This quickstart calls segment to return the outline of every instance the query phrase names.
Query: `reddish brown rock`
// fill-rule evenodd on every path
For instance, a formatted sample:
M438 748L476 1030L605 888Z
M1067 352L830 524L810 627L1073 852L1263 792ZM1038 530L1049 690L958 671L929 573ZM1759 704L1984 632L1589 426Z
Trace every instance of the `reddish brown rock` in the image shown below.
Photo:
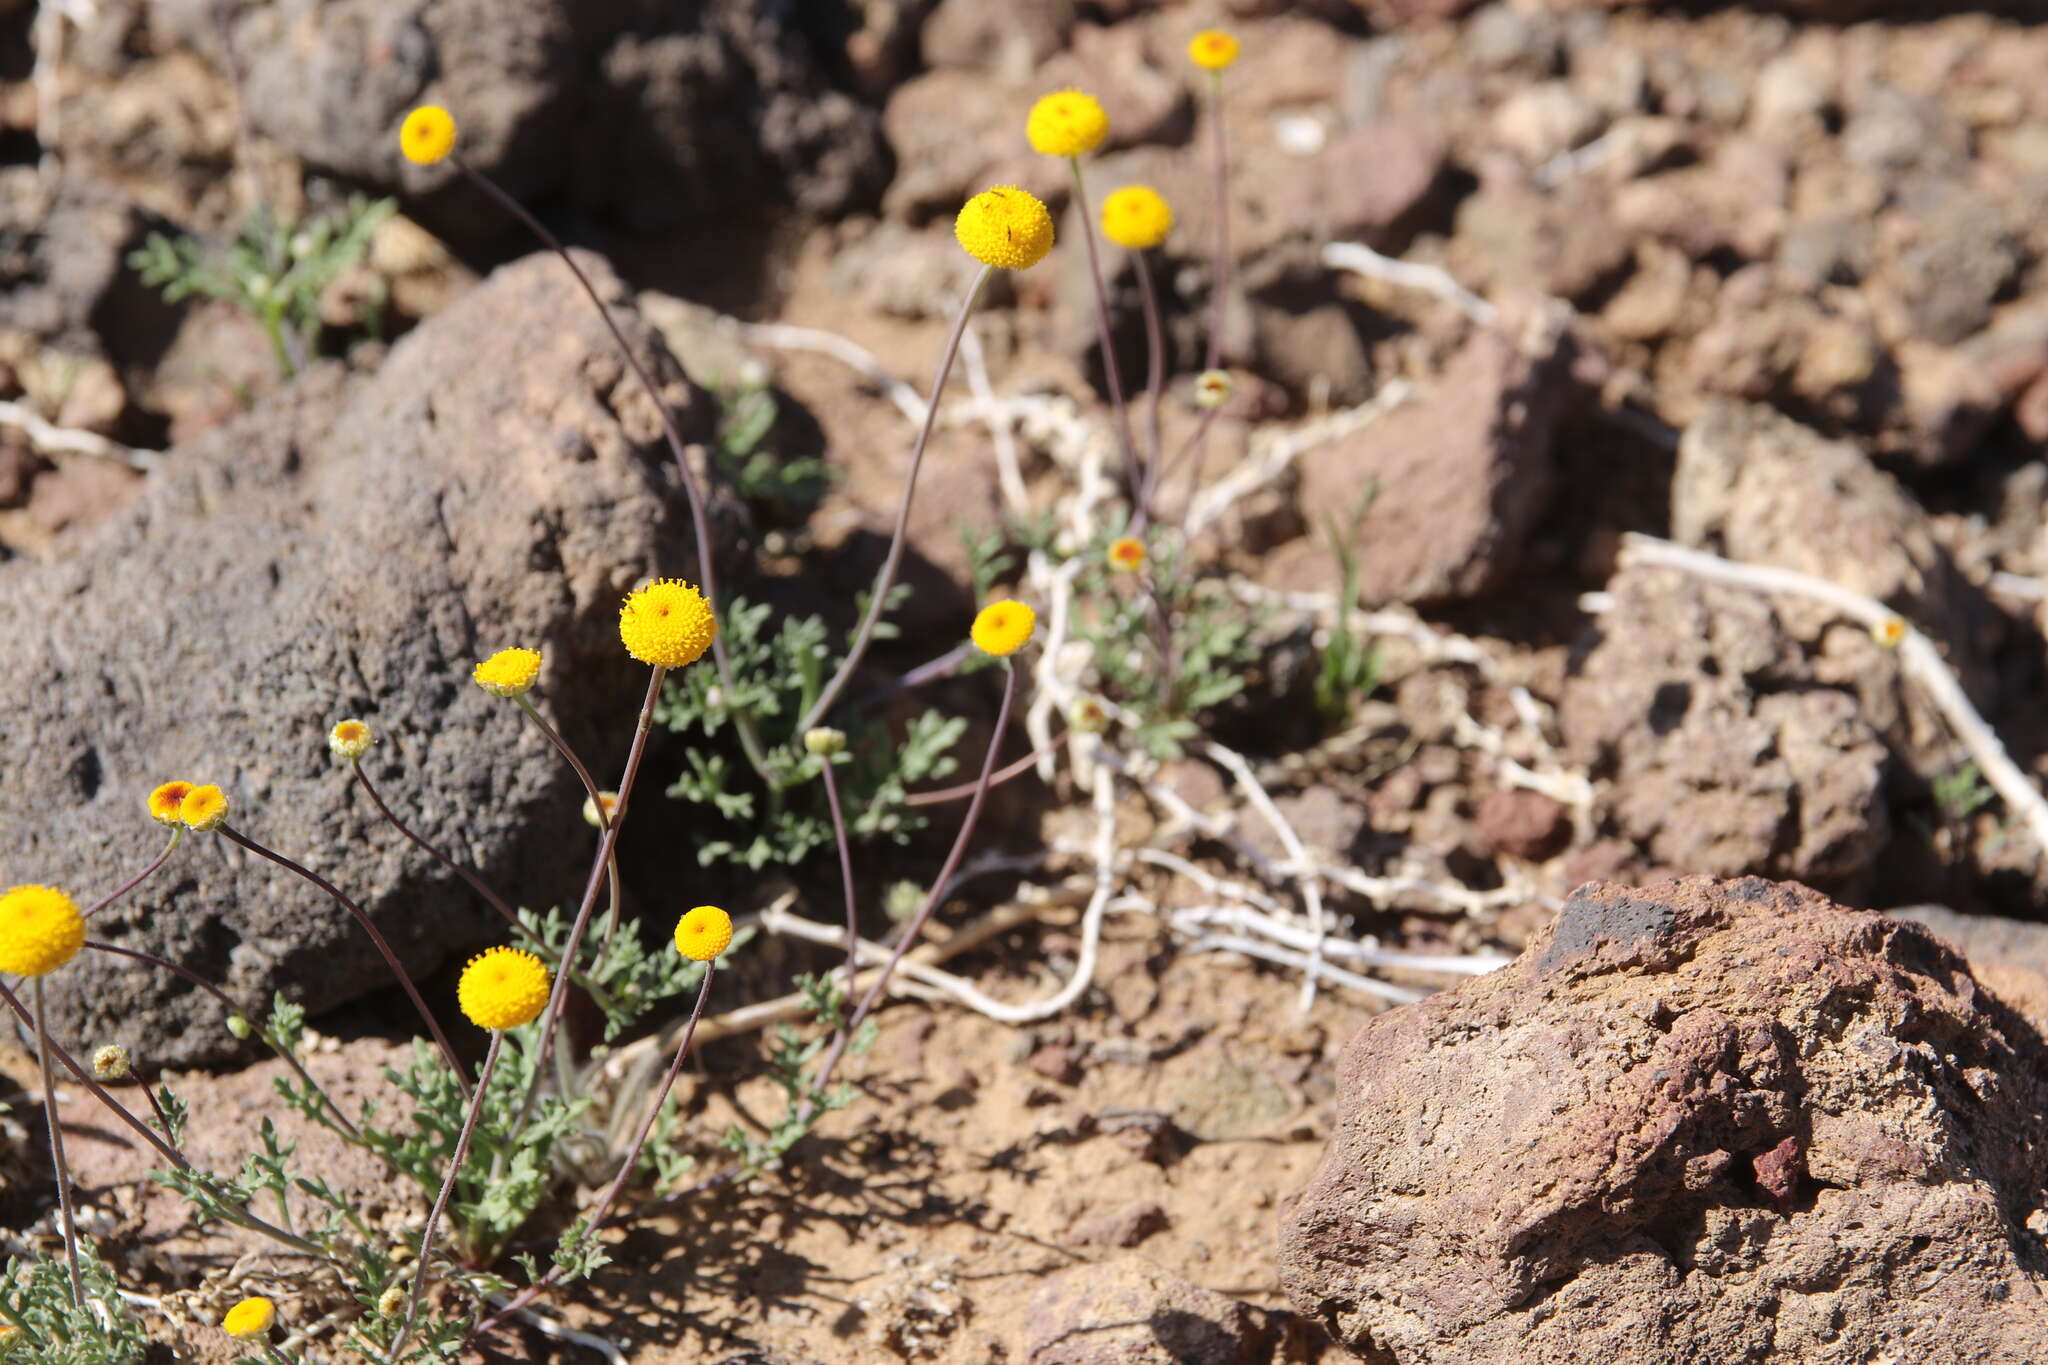
M1489 794L1476 809L1475 819L1478 835L1490 851L1538 861L1554 856L1569 843L1572 831L1567 812L1556 800L1529 790L1503 790Z
M2026 1361L2048 1357L2047 1259L2029 1223L2043 1204L2048 1052L2033 1026L1978 985L1962 958L1916 925L1839 907L1804 887L1691 877L1636 891L1607 883L1584 886L1510 968L1373 1020L1349 1044L1341 1068L1338 1125L1316 1175L1282 1225L1283 1278L1294 1304L1367 1359L1389 1365L1607 1360L1652 1365L1713 1361Z
M1494 588L1517 566L1527 536L1545 509L1556 476L1551 443L1556 420L1572 399L1571 342L1546 318L1519 341L1490 330L1476 334L1424 395L1356 433L1310 450L1301 458L1299 502L1314 526L1329 517L1346 524L1369 490L1376 490L1357 526L1356 543L1361 547L1359 592L1366 601L1436 602L1473 597ZM1335 565L1324 566L1332 582L1294 586L1334 586Z

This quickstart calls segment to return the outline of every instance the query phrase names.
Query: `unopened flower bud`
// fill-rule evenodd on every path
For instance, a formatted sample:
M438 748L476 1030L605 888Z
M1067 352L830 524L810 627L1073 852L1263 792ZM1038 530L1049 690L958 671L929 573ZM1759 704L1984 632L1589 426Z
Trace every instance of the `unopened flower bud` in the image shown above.
M846 745L846 737L843 731L828 727L814 727L804 734L804 747L811 755L823 758L830 758L844 752Z
M407 1295L403 1288L396 1284L385 1289L377 1301L376 1310L382 1317L396 1317L405 1306Z
M125 1047L118 1044L107 1044L97 1049L92 1056L92 1070L96 1079L103 1081L119 1081L128 1079L133 1075L130 1055Z
M1195 383L1195 402L1198 407L1209 409L1221 408L1229 399L1232 392L1233 382L1229 372L1213 369L1201 372Z
M252 1037L254 1031L251 1022L243 1015L238 1012L229 1016L227 1023L228 1030L237 1039L245 1041Z
M1074 703L1069 713L1069 724L1076 731L1089 734L1100 734L1108 728L1110 718L1107 708L1099 698L1092 696L1083 696Z

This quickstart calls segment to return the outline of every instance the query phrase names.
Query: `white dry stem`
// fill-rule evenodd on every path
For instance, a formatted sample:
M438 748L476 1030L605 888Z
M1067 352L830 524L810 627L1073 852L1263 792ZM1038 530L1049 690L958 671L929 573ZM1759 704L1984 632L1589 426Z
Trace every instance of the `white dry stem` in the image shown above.
M1223 477L1204 488L1194 500L1184 521L1184 534L1190 541L1218 520L1244 496L1280 477L1303 452L1366 427L1410 398L1414 388L1404 380L1393 379L1380 386L1374 396L1363 403L1258 444L1252 455Z
M1250 884L1219 878L1186 859L1164 850L1148 847L1140 847L1132 851L1134 859L1170 870L1193 882L1209 896L1238 901L1271 914L1281 913L1282 907L1276 899Z
M557 1320L530 1309L519 1309L512 1315L549 1338L586 1349L601 1356L612 1365L628 1365L628 1359L618 1347L606 1339L592 1334L571 1328ZM503 1295L491 1295L488 1300L494 1308L502 1309L507 1302Z
M1454 954L1423 954L1383 948L1373 941L1355 941L1333 935L1324 940L1324 957L1385 968L1471 977L1488 974L1514 961L1510 956L1494 953ZM1219 928L1274 940L1286 948L1312 949L1314 935L1276 917L1242 906L1187 907L1170 913L1169 920L1173 927L1191 935L1211 932Z
M1876 633L1892 630L1902 632L1896 651L1902 672L1921 686L1955 732L1985 780L2029 830L2038 848L2048 853L2048 802L2013 760L1998 737L1974 708L1933 641L1882 602L1821 578L1791 570L1741 563L1632 532L1623 537L1619 564L1671 567L1709 581L1761 592L1801 596L1825 604Z
M1300 970L1310 982L1328 981L1366 993L1395 1004L1413 1003L1424 998L1429 992L1382 982L1333 966L1314 954L1289 951L1255 939L1236 935L1214 934L1197 939L1190 946L1190 951L1228 951Z
M992 386L983 345L975 327L971 323L963 335L961 356L971 391L988 423L992 436L999 485L1007 509L1015 517L1023 518L1030 510L1028 491L1023 480L1010 409L998 401Z
M1324 265L1429 294L1451 304L1472 322L1490 328L1498 321L1498 309L1489 302L1468 290L1447 272L1435 266L1404 261L1387 256L1361 244L1339 242L1327 244L1323 249L1321 258Z
M108 460L138 471L149 471L161 457L160 452L127 447L90 431L57 427L22 402L0 400L0 424L23 430L37 452L54 457L79 456Z
M1245 759L1227 747L1210 740L1203 747L1212 759L1228 769L1247 798L1279 839L1289 859L1301 869L1297 878L1314 938L1299 1000L1299 1009L1305 1013L1312 1007L1320 975L1316 968L1321 965L1323 944L1328 934L1328 921L1322 897L1322 886L1307 850L1292 826L1279 811Z
M735 333L744 340L771 349L821 354L836 359L875 384L911 425L918 426L925 422L927 402L910 384L890 373L876 355L848 338L829 331L784 323L753 323L721 315L718 325Z

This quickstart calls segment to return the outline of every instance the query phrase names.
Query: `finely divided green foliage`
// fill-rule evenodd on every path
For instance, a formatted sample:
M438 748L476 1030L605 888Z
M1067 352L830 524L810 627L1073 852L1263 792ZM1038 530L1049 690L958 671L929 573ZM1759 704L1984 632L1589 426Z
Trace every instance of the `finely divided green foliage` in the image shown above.
M78 1268L88 1301L81 1307L72 1306L67 1272L60 1257L29 1260L10 1256L0 1267L0 1321L20 1330L0 1344L0 1362L35 1362L39 1365L140 1365L149 1343L145 1332L120 1295L118 1282L89 1238L80 1237Z
M801 516L817 506L838 473L821 457L783 455L767 443L780 415L780 405L764 376L746 375L730 381L710 380L709 388L720 410L713 459L719 472L749 503L766 503L776 511Z
M282 371L288 378L318 350L323 328L320 307L323 294L333 282L364 259L376 229L396 212L396 201L353 195L341 209L302 221L275 218L266 210L258 211L225 250L215 250L194 236L167 237L155 232L127 260L147 285L162 288L166 300L175 303L194 296L228 302L259 322L269 336ZM382 295L371 298L373 333Z
M782 617L771 633L772 607L738 598L722 613L721 624L735 683L729 693L709 669L690 669L670 677L654 716L677 734L720 735L738 710L749 714L762 736L765 784L742 763L693 744L684 754L686 766L667 793L717 813L696 838L699 861L739 863L756 870L772 864L793 865L832 843L833 835L819 772L824 760L807 752L794 729L835 665L825 624L817 617ZM912 786L948 777L957 765L950 752L965 729L965 721L927 710L912 720L899 743L877 724L851 723L847 750L834 758L852 837L903 842L926 822L903 802Z

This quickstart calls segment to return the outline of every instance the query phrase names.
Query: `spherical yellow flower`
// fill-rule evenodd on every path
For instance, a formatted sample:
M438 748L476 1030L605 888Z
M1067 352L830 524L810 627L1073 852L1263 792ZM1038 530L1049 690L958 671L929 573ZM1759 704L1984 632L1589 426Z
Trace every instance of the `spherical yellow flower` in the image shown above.
M1031 637L1035 628L1036 614L1033 608L1021 602L1006 599L994 602L981 609L972 624L971 635L974 644L988 654L999 657L1010 655L1023 646Z
M1171 208L1160 194L1148 186L1134 185L1118 189L1105 198L1101 212L1103 234L1111 241L1130 250L1142 250L1157 246L1166 238L1174 223Z
M499 651L475 666L473 678L477 685L491 694L505 698L516 697L530 690L537 680L543 661L539 653L530 649L515 647Z
M150 793L147 804L151 817L163 824L174 825L179 823L179 812L185 798L195 788L191 782L173 780L161 784Z
M551 976L539 957L528 951L500 946L478 955L465 967L458 984L458 1002L464 1014L479 1027L495 1031L518 1027L538 1017L548 1000Z
M221 1328L230 1337L246 1340L267 1336L274 1322L276 1314L275 1303L265 1297L251 1297L243 1300L232 1307L222 1319Z
M1132 537L1122 537L1108 545L1106 558L1112 568L1125 571L1135 571L1143 566L1146 558L1146 549L1141 541Z
M1064 90L1045 95L1034 104L1027 118L1027 137L1033 149L1041 154L1058 157L1077 157L1095 149L1108 134L1109 122L1103 107L1095 98L1076 90Z
M204 832L215 830L224 820L228 810L228 801L220 787L209 784L191 788L179 806L179 821L194 831Z
M693 585L664 577L648 584L626 597L620 616L620 636L629 654L645 664L677 669L698 660L708 649L717 635L717 622L710 604Z
M733 935L733 927L729 915L719 907L704 905L691 909L679 919L675 932L675 945L680 955L695 961L710 962L730 945Z
M329 732L328 739L330 750L335 757L352 762L361 758L374 742L374 734L370 727L362 721L350 718L337 722Z
M1054 243L1054 225L1047 207L1032 194L1015 186L997 186L979 193L966 202L955 220L956 239L973 258L999 269L1022 270L1035 265L1047 255Z
M1220 71L1234 63L1239 54L1240 44L1234 36L1224 30L1208 29L1196 34L1189 43L1188 55L1195 64L1209 71Z
M439 106L425 105L413 109L404 120L400 132L400 150L407 160L419 165L433 165L446 158L454 149L457 138L457 125L449 111Z
M59 968L77 955L85 940L85 923L71 897L51 887L31 884L15 887L0 896L0 971L23 976L40 976Z

